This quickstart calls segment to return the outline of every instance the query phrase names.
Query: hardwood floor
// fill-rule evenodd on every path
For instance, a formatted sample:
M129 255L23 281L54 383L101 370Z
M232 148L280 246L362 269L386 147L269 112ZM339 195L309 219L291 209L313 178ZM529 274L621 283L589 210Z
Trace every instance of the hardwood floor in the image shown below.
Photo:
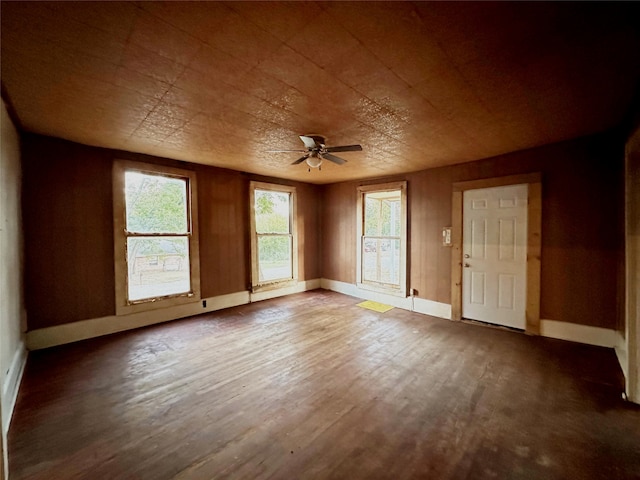
M9 437L11 479L413 479L617 479L640 478L640 409L621 400L621 373L611 350L433 318L396 309L382 315L356 306L359 300L336 293L318 290L47 350L30 353Z

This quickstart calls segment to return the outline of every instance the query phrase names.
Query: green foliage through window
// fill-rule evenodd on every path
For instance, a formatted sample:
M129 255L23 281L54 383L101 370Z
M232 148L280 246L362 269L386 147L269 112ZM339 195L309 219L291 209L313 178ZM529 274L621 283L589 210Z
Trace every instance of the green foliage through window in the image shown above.
M255 215L256 229L257 233L264 234L270 233L279 234L290 234L290 196L288 193L260 190L255 190Z
M183 179L166 177L159 175L153 175L130 171L125 174L126 196L126 226L128 231L139 233L186 233L188 228L187 217L187 182Z
M188 179L147 173L131 170L125 173L125 204L127 240L128 288L128 299L132 301L166 295L185 293L190 291L189 254L188 185Z
M254 202L255 224L257 239L259 280L264 281L292 278L292 246L291 223L291 194L287 192L254 189Z
M365 195L365 207L364 230L365 235L370 236L399 236L401 215L400 200L400 192L397 192L397 196L390 198L378 198L374 195L369 194Z

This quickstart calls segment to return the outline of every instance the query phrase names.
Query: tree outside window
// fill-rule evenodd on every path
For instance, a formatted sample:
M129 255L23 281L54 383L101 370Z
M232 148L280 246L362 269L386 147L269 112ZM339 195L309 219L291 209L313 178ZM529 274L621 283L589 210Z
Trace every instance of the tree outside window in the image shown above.
M189 248L188 244L189 226L188 204L187 199L188 183L186 179L131 171L125 172L125 201L127 241L128 283L128 301L135 301L175 294L185 294L191 291L189 269Z
M114 232L116 287L116 313L120 315L193 302L199 298L199 255L197 227L194 221L197 216L196 176L194 171L164 166L117 159L114 163Z
M295 190L291 187L251 182L252 206L252 256L253 260L252 273L252 283L254 288L270 284L291 281L295 278L295 260L296 254L293 218Z

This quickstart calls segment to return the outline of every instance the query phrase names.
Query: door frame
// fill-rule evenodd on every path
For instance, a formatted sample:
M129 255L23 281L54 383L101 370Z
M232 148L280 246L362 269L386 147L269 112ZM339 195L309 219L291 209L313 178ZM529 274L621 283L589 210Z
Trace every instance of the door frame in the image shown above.
M622 349L626 351L626 365L622 364L626 379L625 385L626 395L630 401L640 404L640 241L640 188L637 183L640 179L640 127L637 127L628 140L625 153L625 281L625 324L623 333Z
M451 320L462 320L462 292L463 284L462 279L463 273L462 269L463 261L462 255L463 225L463 191L468 190L523 184L528 184L527 230L526 293L526 303L525 307L526 321L525 332L534 335L540 335L540 275L541 253L542 194L542 176L540 172L459 182L454 182L452 186L452 222L451 231L452 243L451 266Z

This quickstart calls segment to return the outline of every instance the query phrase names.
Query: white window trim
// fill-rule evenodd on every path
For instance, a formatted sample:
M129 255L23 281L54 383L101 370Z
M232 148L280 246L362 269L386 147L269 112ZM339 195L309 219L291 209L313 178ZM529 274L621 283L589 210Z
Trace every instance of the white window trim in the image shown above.
M250 197L249 201L250 207L251 263L251 283L252 293L289 287L297 284L298 280L298 253L297 216L297 207L296 188L291 186L252 181L250 183ZM288 193L291 195L290 210L290 224L292 239L292 279L270 281L265 283L259 283L259 277L258 250L257 242L258 238L256 230L255 213L255 190L263 190Z
M116 315L124 315L190 303L200 300L200 270L197 201L197 188L195 172L188 170L146 163L123 160L115 160L113 167L113 196L114 218L114 260L116 304ZM128 302L127 297L127 283L128 273L126 252L127 238L125 234L126 227L125 196L125 173L128 169L150 174L172 176L188 179L188 194L187 199L190 230L189 243L191 293L172 295L142 301Z
M403 297L407 296L407 197L407 181L402 181L382 184L361 186L357 188L357 232L356 241L357 261L356 284L358 288L371 291ZM363 282L362 275L362 262L364 207L364 197L365 193L388 191L400 190L401 194L401 214L400 237L400 251L399 270L400 284L399 288L387 287L370 283Z

